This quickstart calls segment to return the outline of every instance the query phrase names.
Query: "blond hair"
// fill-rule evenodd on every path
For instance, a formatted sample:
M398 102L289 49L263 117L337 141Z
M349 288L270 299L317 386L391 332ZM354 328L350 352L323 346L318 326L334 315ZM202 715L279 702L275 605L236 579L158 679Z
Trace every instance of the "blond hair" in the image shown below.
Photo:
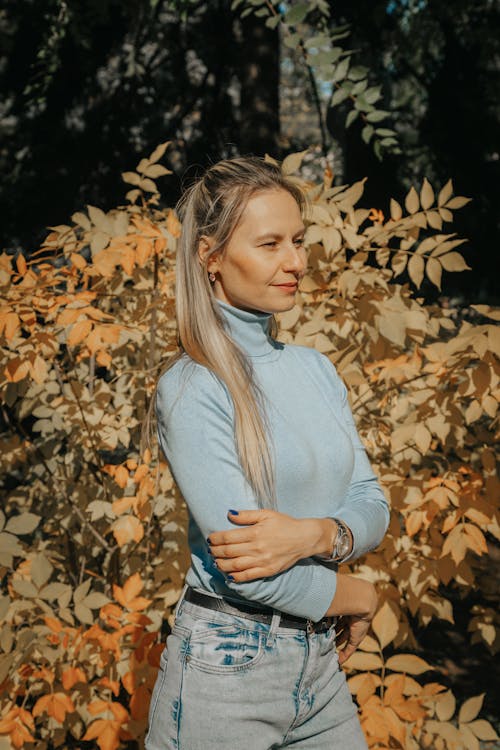
M303 215L308 200L297 182L282 173L280 164L255 156L242 156L222 160L208 167L204 174L183 193L175 208L182 225L177 249L175 293L179 351L171 356L160 374L166 373L185 353L194 361L212 371L228 389L234 406L234 437L240 464L260 507L277 508L277 502L274 471L268 439L269 433L264 394L255 379L251 360L236 344L226 330L225 322L208 278L207 265L209 256L225 247L241 218L249 199L257 192L280 189L288 191L296 201ZM148 446L150 441L153 406L156 399L156 384L147 413L143 431ZM201 264L198 254L199 240L203 236L210 236L215 242ZM271 316L269 332L274 339L278 333L278 327L275 317Z

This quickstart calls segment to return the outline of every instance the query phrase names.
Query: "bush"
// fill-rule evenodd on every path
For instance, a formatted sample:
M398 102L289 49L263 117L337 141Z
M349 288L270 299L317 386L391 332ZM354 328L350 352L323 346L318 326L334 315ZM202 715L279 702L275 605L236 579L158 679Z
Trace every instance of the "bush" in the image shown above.
M175 249L180 225L172 208L161 208L155 180L168 172L159 162L169 143L164 143L123 178L132 185L126 204L106 213L94 206L73 215L71 224L52 228L41 248L29 258L0 255L2 372L0 385L4 422L1 440L4 513L0 512L0 558L3 585L0 600L0 733L15 747L79 747L82 740L94 740L104 750L142 739L159 657L188 564L185 506L161 454L140 449L140 430L152 389L165 358L177 348L174 309ZM425 277L439 288L442 272L468 268L455 248L463 241L441 229L468 199L454 196L450 180L436 196L426 179L419 193L412 187L403 207L391 199L389 219L378 209L359 208L365 182L333 187L327 173L322 184L302 183L313 201L307 232L310 268L294 309L278 316L282 341L310 345L329 356L348 385L358 427L392 507L389 531L378 549L344 567L376 583L381 603L369 634L345 666L370 748L479 748L479 740L497 739L492 726L478 717L484 694L467 699L456 714L454 693L432 677L434 668L420 655L415 630L436 618L453 622L452 592L463 594L480 585L476 562L499 536L494 444L499 390L498 362L500 309L472 305L477 321L459 320L452 309L428 305L415 295ZM479 606L470 622L472 638L492 654L498 652L497 613ZM292 154L282 164L290 175L299 170L302 154ZM410 281L402 284L394 280L406 270Z

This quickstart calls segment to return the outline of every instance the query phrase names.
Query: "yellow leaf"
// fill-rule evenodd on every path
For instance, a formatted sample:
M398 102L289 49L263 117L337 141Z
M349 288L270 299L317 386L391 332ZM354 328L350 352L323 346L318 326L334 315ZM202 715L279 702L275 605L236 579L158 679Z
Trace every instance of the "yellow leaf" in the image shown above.
M440 262L445 270L449 271L453 271L457 272L465 270L472 270L466 263L463 257L460 253L456 252L451 252L443 255L439 258Z
M402 216L402 209L399 203L391 197L390 204L390 211L391 217L394 221L398 221Z
M424 455L428 452L432 438L431 434L427 428L420 422L416 425L414 438L417 446L420 452Z
M289 175L295 173L300 167L302 163L303 159L305 155L309 149L305 149L304 151L293 153L286 156L282 163L282 170L285 175Z
M430 281L441 291L441 287L442 267L438 260L430 256L427 260L426 266L425 268L426 274Z
M468 541L468 546L480 555L488 552L486 540L482 531L476 526L474 524L466 523L464 526L466 534L470 537Z
M496 741L500 739L496 732L492 726L488 721L479 719L471 722L467 725L468 727L478 739L485 741Z
M455 712L456 706L456 700L451 690L447 690L447 691L436 697L436 716L442 721L449 721Z
M381 658L378 654L356 651L346 660L345 664L350 668L363 671L377 670L383 668L383 663Z
M446 207L450 209L458 209L464 206L472 200L471 198L461 197L456 197L446 202Z
M408 272L411 279L415 285L419 288L422 282L424 274L424 268L425 264L424 259L421 255L413 254L410 258L408 265Z
M164 154L167 148L171 141L169 140L158 145L150 155L149 158L149 162L152 164L158 161Z
M405 199L405 206L409 214L413 214L417 212L419 208L419 198L417 193L413 186L412 186Z
M438 198L438 206L444 205L451 196L453 192L453 186L452 181L450 178L443 187L439 193Z
M141 181L141 176L134 172L123 172L121 175L123 180L129 184L133 185L138 186Z
M379 641L381 649L384 649L397 635L399 628L399 624L398 619L395 614L389 603L386 600L382 606L375 615L372 621L372 628L376 635Z
M459 723L464 722L469 722L475 719L481 709L484 699L485 693L483 692L465 701L462 705L459 712L458 719Z
M461 724L459 728L459 732L462 740L462 747L467 748L467 750L480 750L480 745L478 740L469 728L468 724Z
M420 195L420 199L421 205L424 210L429 209L432 205L435 198L433 189L428 180L424 177L423 183Z
M411 654L399 654L389 658L386 662L386 668L392 670L392 671L403 672L416 675L420 674L433 668L428 663L418 656Z
M366 635L361 642L358 647L360 649L363 651L372 652L378 653L380 649L378 642L370 635Z

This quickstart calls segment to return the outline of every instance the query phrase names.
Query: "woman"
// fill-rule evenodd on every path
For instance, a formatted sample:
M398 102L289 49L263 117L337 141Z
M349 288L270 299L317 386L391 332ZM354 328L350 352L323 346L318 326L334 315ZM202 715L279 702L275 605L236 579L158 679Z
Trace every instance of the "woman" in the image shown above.
M278 343L274 315L294 308L297 286L307 269L303 217L307 204L302 190L275 165L255 156L218 161L184 193L177 207L182 223L177 262L176 309L181 349L159 379L155 400L160 444L188 508L191 564L175 614L175 623L164 650L150 708L146 750L206 750L267 750L287 747L363 749L367 747L341 665L365 636L378 602L374 587L369 581L337 573L338 562L359 557L379 544L388 528L389 508L357 433L347 399L347 390L328 357L309 347ZM337 655L339 623L347 646Z

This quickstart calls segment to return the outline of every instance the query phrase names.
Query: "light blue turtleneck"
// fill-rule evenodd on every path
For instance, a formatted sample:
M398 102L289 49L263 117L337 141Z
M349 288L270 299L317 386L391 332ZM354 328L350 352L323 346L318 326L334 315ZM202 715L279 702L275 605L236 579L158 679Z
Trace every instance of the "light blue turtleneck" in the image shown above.
M353 532L354 546L348 559L355 559L378 546L389 524L388 504L357 433L347 398L347 389L328 357L309 347L280 343L267 335L271 313L243 310L216 299L230 334L251 359L256 377L268 400L268 414L274 451L278 510L298 518L335 516L345 521ZM312 558L303 559L289 570L271 577L243 583L231 582L213 565L206 539L211 532L238 527L227 519L227 510L257 509L257 503L238 461L233 432L233 406L227 387L208 369L194 362L186 354L160 377L157 396L158 437L174 478L188 506L191 562L185 581L192 586L228 596L256 601L289 613L317 621L323 617L330 605L336 590L337 565L322 563Z

